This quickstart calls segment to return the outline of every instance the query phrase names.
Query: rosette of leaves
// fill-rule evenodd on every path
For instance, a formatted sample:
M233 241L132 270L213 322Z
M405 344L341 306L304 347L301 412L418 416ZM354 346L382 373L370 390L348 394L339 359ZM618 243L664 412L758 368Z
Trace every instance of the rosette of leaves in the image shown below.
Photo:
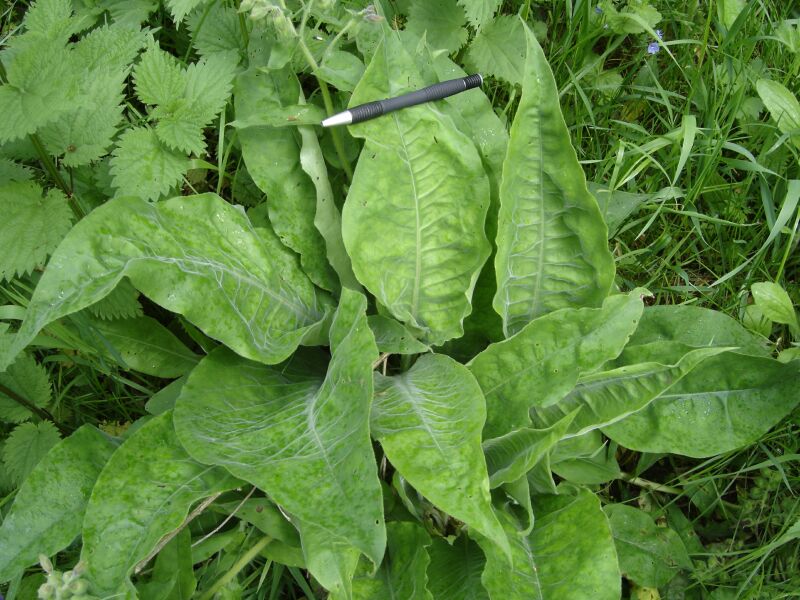
M763 342L723 314L689 306L645 306L646 289L614 290L614 262L600 210L587 186L559 106L556 85L542 49L524 23L525 54L519 104L508 134L483 93L473 92L350 127L348 143L361 150L347 186L342 137L329 143L295 115L305 115L297 71L269 66L270 26L242 19L249 43L236 75L233 109L243 131L253 128L271 143L270 160L259 160L249 143L237 148L252 180L265 190L268 207L248 213L215 192L155 199L175 185L175 176L152 171L148 184L108 200L74 225L55 250L29 300L23 322L0 350L0 369L13 365L44 328L69 319L127 285L185 325L202 357L148 337L166 385L147 404L149 411L119 440L86 425L54 446L23 483L0 529L0 541L14 540L0 563L0 581L10 581L36 562L39 553L55 554L79 538L82 579L96 597L205 597L241 591L243 569L258 556L310 574L301 585L326 589L332 598L508 599L620 598L622 574L644 584L661 584L692 563L664 557L682 541L668 533L641 557L628 522L657 527L650 517L605 507L590 486L622 476L613 448L708 457L754 441L798 404L798 362L777 362ZM187 67L151 46L134 71L138 99L150 107L147 122L123 133L111 167L118 170L132 140L180 157L206 151L202 129L228 98L222 59L210 55ZM395 95L462 71L446 55L429 52L414 31L399 32L370 19L372 47L349 103ZM296 47L309 63L302 83L308 86L320 59L299 33ZM96 328L115 344L131 337L131 327ZM297 103L275 92L278 78L297 92ZM313 232L319 239L302 246L286 232ZM255 89L271 112L254 121ZM176 17L203 4L168 2ZM348 52L359 53L359 42L340 39ZM473 24L490 18L469 9ZM136 355L119 352L123 368Z

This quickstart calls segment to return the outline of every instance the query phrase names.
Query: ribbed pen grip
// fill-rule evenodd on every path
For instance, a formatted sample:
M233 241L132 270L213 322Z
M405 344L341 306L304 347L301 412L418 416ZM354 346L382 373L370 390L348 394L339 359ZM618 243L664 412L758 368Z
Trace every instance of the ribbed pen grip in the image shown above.
M478 73L466 77L438 83L419 90L391 98L360 105L349 109L352 116L352 123L357 123L397 110L427 102L438 100L472 88L479 87L482 83L482 78Z

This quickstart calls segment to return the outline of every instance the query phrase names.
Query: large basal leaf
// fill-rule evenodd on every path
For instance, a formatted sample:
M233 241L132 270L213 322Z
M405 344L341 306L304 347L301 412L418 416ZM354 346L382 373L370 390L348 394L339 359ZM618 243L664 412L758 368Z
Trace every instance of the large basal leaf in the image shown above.
M489 254L490 247L483 231L489 200L489 184L479 156L471 140L459 132L450 118L429 103L353 126L351 132L365 141L343 211L343 237L358 280L398 319L417 330L426 343L437 345L463 334L462 321L471 310L470 299L480 269ZM416 73L415 63L396 33L388 33L352 96L351 105L408 92L427 84Z
M772 359L731 353L726 353L710 358L644 409L608 427L603 427L603 432L621 445L634 450L657 453L671 453L700 458L727 452L754 442L776 424L800 402L800 372L797 361L785 364Z
M180 526L194 502L237 486L241 483L220 467L202 465L191 458L179 443L173 428L172 412L166 412L153 418L129 437L111 457L98 478L87 507L83 525L83 547L80 559L87 563L86 577L92 582L92 593L99 596L111 595L115 598L134 598L134 589L128 577L138 562L145 558L163 536Z
M483 390L487 405L487 421L484 431L484 439L502 436L514 429L527 426L531 423L528 413L532 406L546 406L560 400L574 387L581 373L589 373L621 352L637 325L643 309L642 290L637 289L626 295L616 295L608 298L601 308L563 309L536 319L510 339L491 345L470 362L469 367Z
M692 562L679 535L670 528L657 526L650 515L634 507L621 504L612 504L604 508L612 529L621 570L624 576L643 587L657 588L666 585L681 569L692 570Z
M111 292L123 276L127 276L136 288L163 307L183 315L211 337L218 339L243 356L268 363L277 363L289 356L323 315L312 284L297 266L293 256L266 230L255 230L242 212L213 194L177 198L153 204L137 198L121 198L110 201L94 211L73 228L55 252L31 299L24 322L9 353L0 355L0 370L48 323L93 304Z
M401 599L406 600L432 600L432 596L427 590L427 570L430 560L426 549L431 543L431 538L421 526L412 522L387 522L387 549L383 562L376 573L362 562L354 578L352 586L353 600ZM332 595L332 600L340 599L344 596Z
M242 148L242 157L254 182L268 196L267 205L270 222L281 241L300 255L303 268L312 280L319 286L332 291L338 287L336 275L327 260L324 240L314 224L317 207L316 192L312 181L302 169L300 161L301 142L297 133L294 129L263 126L253 126L237 129ZM297 104L300 93L300 85L294 73L287 68L279 71L248 70L237 77L234 90L234 101L237 121L242 121L281 110L282 106Z
M378 357L374 339L367 325L364 296L345 288L329 335L333 356L324 379L303 367L272 368L245 360L222 348L213 352L193 370L176 404L175 417L178 436L192 455L203 463L223 465L235 475L255 484L300 521L299 529L303 537L305 523L316 528L314 545L302 538L309 568L315 574L316 554L329 553L334 561L338 557L328 546L348 544L363 552L375 565L381 562L385 543L382 496L369 434L369 415L373 389L371 364Z
M559 308L599 305L608 293L614 276L614 262L606 241L607 230L594 197L587 190L584 174L576 156L559 104L556 84L543 52L532 33L526 27L527 55L521 100L511 130L500 190L500 208L495 265L498 286L493 305L503 319L504 331L510 337L533 319Z
M728 350L724 348L701 348L687 352L676 364L662 364L654 362L644 362L583 376L565 398L555 404L545 407L535 407L531 410L533 423L540 427L547 427L556 423L566 415L579 410L569 428L570 436L577 436L619 421L643 408L697 367L702 368L702 361Z
M487 470L481 446L481 432L485 419L484 398L477 383L466 367L444 355L429 354L421 357L409 371L391 378L376 374L375 399L371 422L373 437L379 440L389 461L415 488L435 505L506 548L508 543L492 509Z
M18 491L10 511L4 519L0 528L0 582L5 582L37 562L39 554L53 555L68 546L80 533L84 512L96 479L116 447L106 435L90 425L84 425L69 437L57 444L36 466Z
M580 488L571 493L562 486L559 495L538 496L534 499L535 527L529 536L519 535L514 516L501 512L501 518L512 542L513 567L509 569L503 556L498 554L492 545L480 542L487 557L482 580L492 600L618 600L621 594L620 573L609 523L601 509L598 498L589 490Z
M520 428L500 437L487 440L483 443L483 447L490 476L490 487L495 488L506 483L512 484L525 476L556 444L563 437L578 411L574 411L545 429Z
M489 596L481 583L481 576L485 563L485 558L479 546L466 535L462 535L450 544L441 538L434 538L432 543L428 550L430 557L430 563L428 567L428 588L432 595L434 600L489 600ZM504 560L501 552L499 560ZM505 566L508 567L507 558Z
M151 317L142 316L133 318L106 321L98 319L92 321L92 325L97 331L104 343L98 343L96 347L122 359L124 367L150 375L165 378L177 378L190 370L197 364L199 357L190 350L164 326ZM112 348L103 348L109 344Z

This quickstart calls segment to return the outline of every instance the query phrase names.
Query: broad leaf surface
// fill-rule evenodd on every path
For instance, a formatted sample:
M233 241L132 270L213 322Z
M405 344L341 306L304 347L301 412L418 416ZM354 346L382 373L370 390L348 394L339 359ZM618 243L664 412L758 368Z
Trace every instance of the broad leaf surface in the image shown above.
M605 434L627 448L644 452L671 453L700 458L724 453L754 442L776 424L799 403L800 373L796 362L785 364L772 359L729 353L707 359L701 367L693 371L644 409L608 427L602 428Z
M587 190L584 173L577 159L560 107L555 80L541 48L532 33L526 27L527 53L521 99L511 130L500 190L500 208L495 265L498 286L493 305L502 318L506 335L511 336L535 318L561 308L599 305L608 293L614 276L614 261L607 246L605 225L594 197Z
M514 429L527 426L531 423L528 413L532 406L546 406L562 399L576 384L581 373L589 373L621 352L637 325L643 309L641 290L637 289L627 295L615 295L606 300L602 308L562 309L534 320L512 338L489 346L470 363L469 367L483 390L487 405L487 422L484 431L484 439L502 436Z
M689 352L673 365L648 362L634 364L609 371L594 373L581 378L575 387L563 400L546 407L533 407L532 412L533 422L540 427L547 427L554 424L572 411L579 410L568 430L573 437L619 421L643 408L655 399L708 358L724 352L725 348L701 348Z
M362 552L374 563L379 565L385 545L382 498L369 432L369 415L372 398L372 364L378 355L365 315L366 301L362 295L345 289L330 332L333 358L323 379L304 368L273 368L247 361L222 348L214 351L193 370L176 404L175 417L178 435L192 456L204 463L223 465L237 476L253 483L299 520L302 537L304 522L316 529L316 544L303 543L311 573L315 573L310 553L329 552L329 545L347 543Z
M84 425L69 437L57 444L37 465L19 489L9 512L5 517L0 528L0 582L5 582L18 573L37 562L39 554L53 555L65 548L79 535L84 512L96 479L115 448L109 438L91 425Z
M621 570L624 576L643 587L658 588L665 585L682 569L692 570L692 562L682 541L677 533L670 528L657 526L650 515L634 507L621 504L612 504L604 508L612 530Z
M462 521L499 545L507 545L503 531L492 510L487 469L481 446L481 432L485 418L485 406L481 390L466 367L445 355L429 354L421 357L409 371L391 378L376 374L375 399L371 422L372 436L379 440L390 462L417 490L439 508Z
M394 354L417 354L429 352L430 348L415 338L412 332L394 319L380 315L370 315L368 318L369 325L375 337L377 346L380 352L386 352Z
M470 299L480 269L489 254L490 246L483 232L484 222L489 204L489 184L479 156L470 139L458 131L451 119L428 103L353 126L351 132L365 141L343 211L343 238L359 281L399 320L421 333L424 342L437 345L463 334L462 321L471 310ZM416 74L415 63L395 33L387 33L350 100L351 105L404 93L427 84Z
M31 299L25 321L15 339L9 356L0 356L0 369L48 323L92 304L111 292L123 276L127 276L136 288L164 308L181 314L211 337L218 339L244 356L268 363L278 363L292 352L323 315L312 285L286 250L265 230L255 230L242 212L213 194L181 197L154 204L135 198L120 198L106 203L76 225L55 252Z
M179 443L175 434L171 411L153 418L134 433L113 454L98 478L87 507L83 527L83 549L80 558L87 563L86 577L93 583L92 591L95 595L120 594L118 598L133 598L133 588L128 577L138 562L145 558L163 536L181 525L193 502L237 486L241 483L219 467L202 465L191 458Z
M317 207L317 193L313 183L300 164L301 142L297 133L290 128L257 126L238 129L238 136L242 146L242 156L249 174L258 187L267 195L267 206L270 222L281 241L300 255L303 268L316 285L332 291L338 287L336 276L326 257L325 241L314 224ZM287 69L265 72L252 69L236 77L234 99L236 119L242 121L279 111L285 106L297 104L300 93L300 85L294 73Z
M510 514L503 512L501 518L512 542L513 563L510 570L504 557L498 554L492 545L481 542L486 556L486 565L482 580L492 600L571 600L587 598L594 600L619 600L621 592L619 567L609 524L600 506L599 499L589 490L581 488L566 494L563 485L558 496L538 496L534 499L535 527L529 536L519 535L515 520Z
M454 541L452 546L441 538L434 538L428 550L430 557L430 563L428 567L428 588L432 595L434 600L489 600L488 594L481 583L481 576L485 563L485 558L479 546L466 535L462 535ZM507 565L507 559L500 554L500 560L505 560Z

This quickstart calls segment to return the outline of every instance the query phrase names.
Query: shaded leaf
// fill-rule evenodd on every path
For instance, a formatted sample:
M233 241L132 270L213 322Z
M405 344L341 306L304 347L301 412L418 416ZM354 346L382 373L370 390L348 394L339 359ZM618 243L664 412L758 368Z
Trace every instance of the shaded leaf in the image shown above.
M455 52L465 44L468 37L468 33L464 26L466 22L466 16L463 9L453 0L412 0L406 30L419 37L424 35L432 48L447 50L449 54Z
M402 354L415 354L428 352L430 348L418 340L417 340L411 332L400 323L391 318L380 315L369 315L368 320L370 328L374 334L378 350L383 353Z
M60 440L60 434L54 425L49 421L42 421L36 424L28 422L17 426L6 438L2 457L4 466L9 476L16 485L20 485L46 455Z
M34 406L41 408L45 407L51 400L51 386L47 371L44 367L37 363L33 356L27 353L19 355L13 363L4 372L0 372L0 385ZM0 389L0 420L15 423L21 422L33 416L30 411Z
M466 535L462 535L451 544L440 538L434 538L428 551L430 556L430 563L428 567L428 587L434 600L489 600L488 594L481 583L481 575L486 560L479 546Z

